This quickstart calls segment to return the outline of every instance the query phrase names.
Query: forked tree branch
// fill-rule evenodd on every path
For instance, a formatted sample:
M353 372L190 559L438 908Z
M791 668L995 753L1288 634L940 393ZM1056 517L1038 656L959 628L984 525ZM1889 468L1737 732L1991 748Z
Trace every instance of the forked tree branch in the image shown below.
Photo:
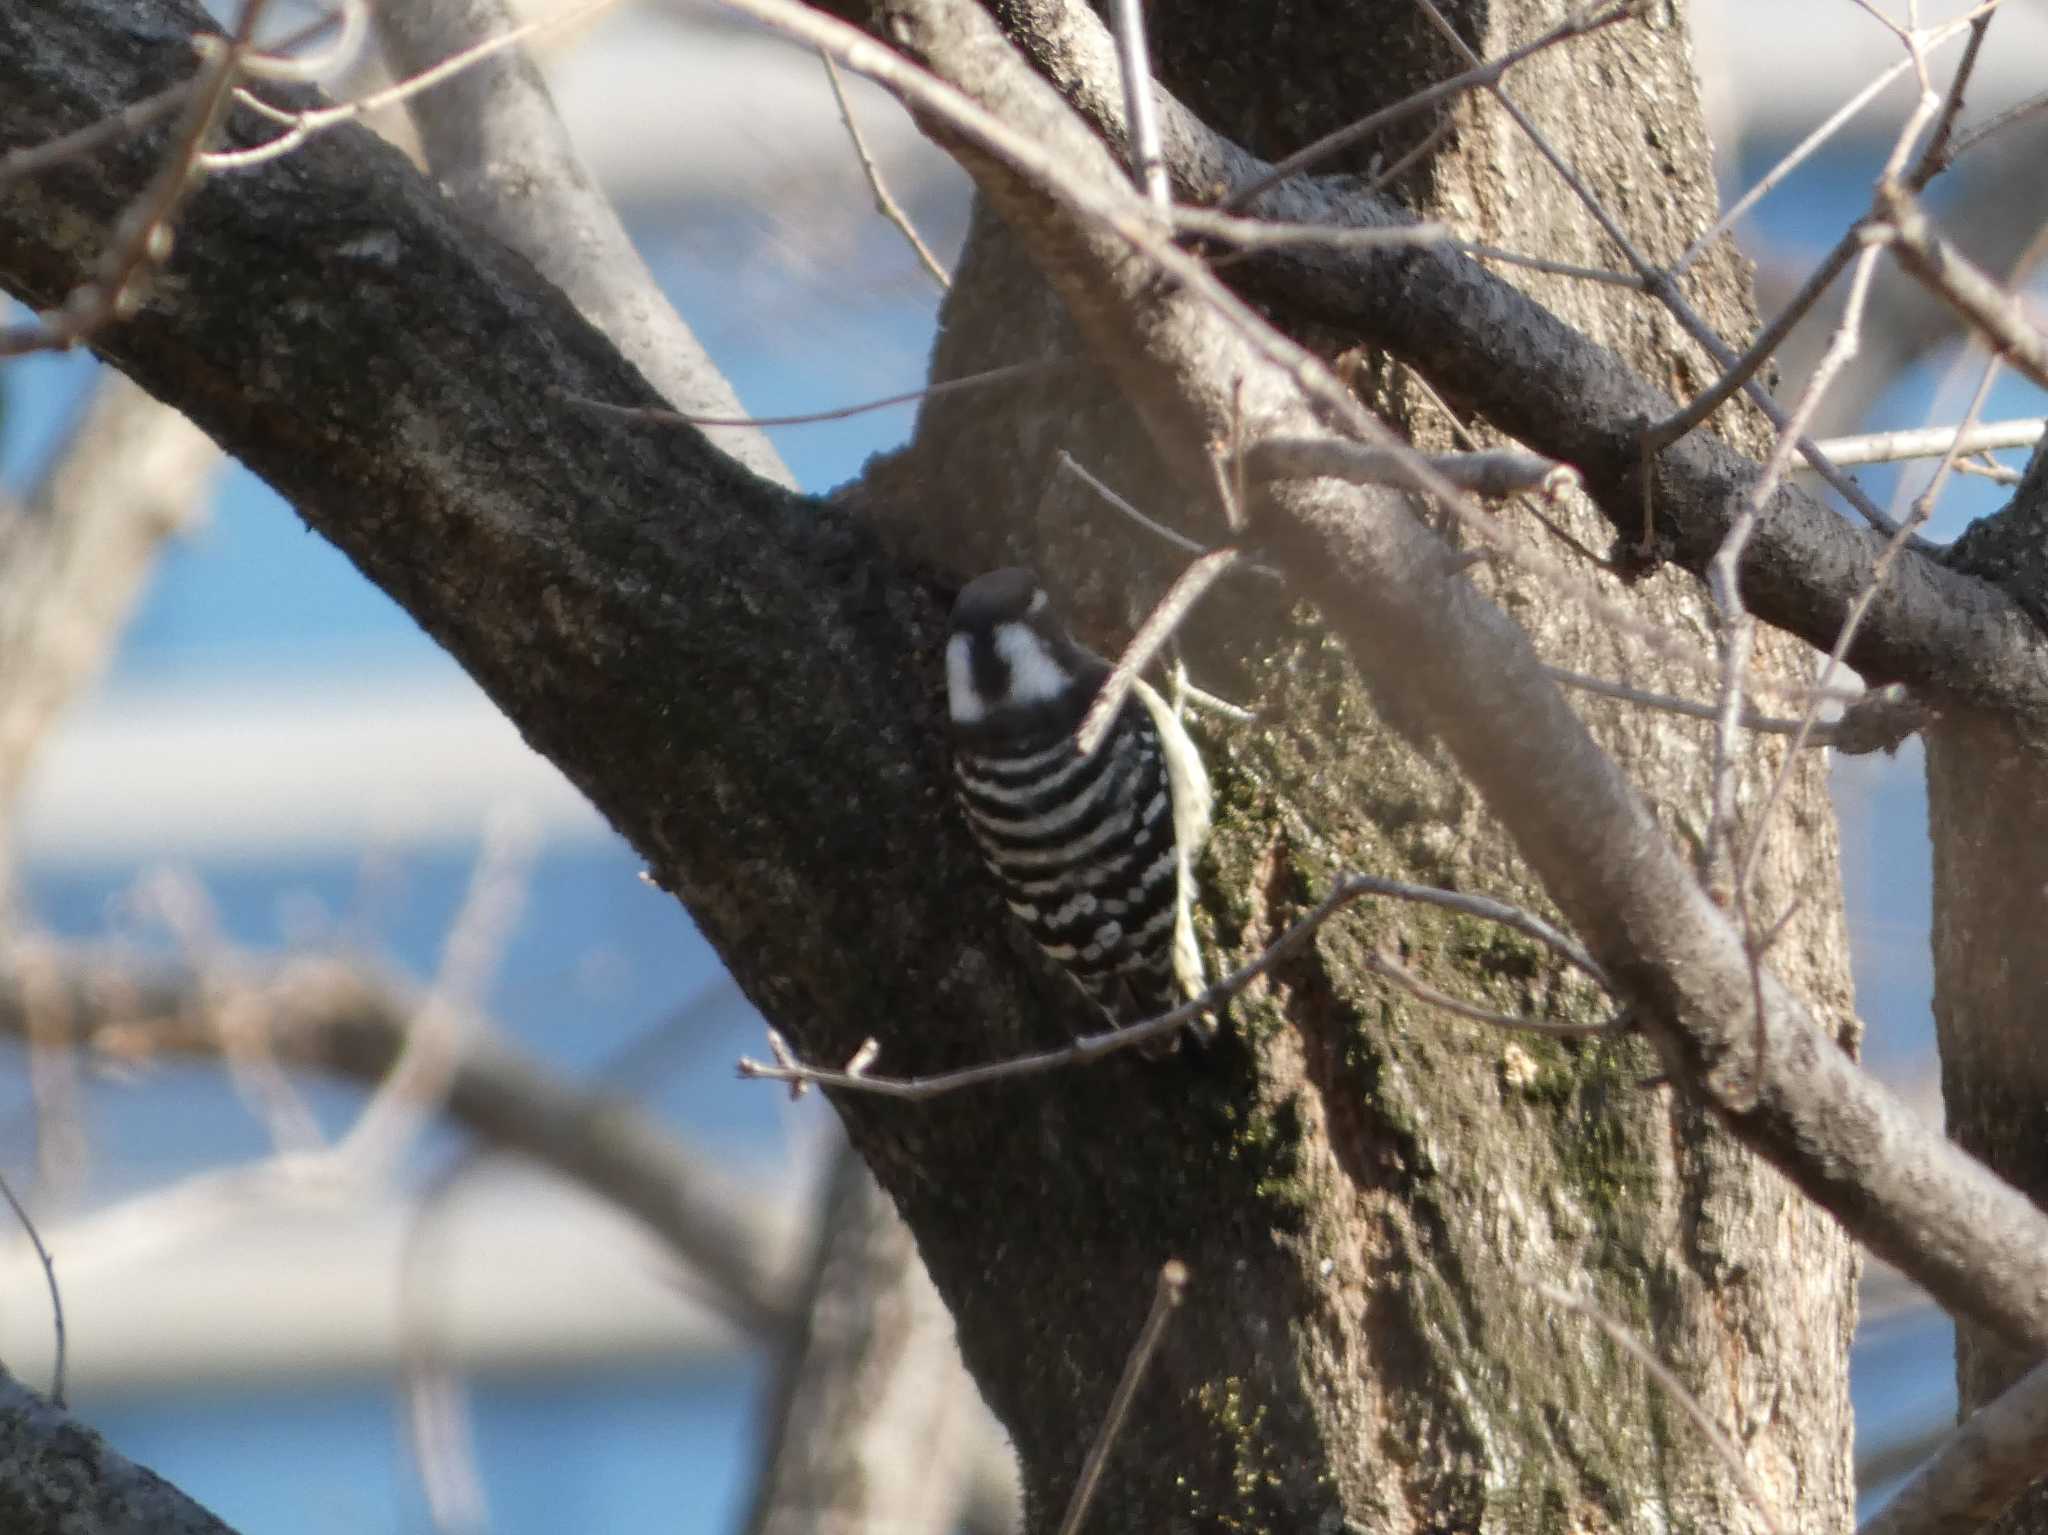
M1917 1279L1947 1305L2033 1347L2048 1344L2048 1217L1928 1127L1857 1066L1772 974L1755 969L1740 935L1710 900L1633 789L1571 711L1520 630L1461 577L1459 560L1395 501L1347 491L1274 486L1259 521L1274 559L1319 606L1393 716L1418 723L1449 749L1655 1038L1677 1077L1859 1239ZM1135 261L1129 236L1087 215L1098 193L1121 184L1115 161L969 0L891 0L888 25L904 47L1010 130L1044 147L1088 193L1034 180L1005 160L1003 147L957 116L945 123L960 156L1056 285L1094 348L1139 405L1170 463L1202 464L1208 442L1326 434L1313 357L1287 352L1192 262L1154 248ZM815 33L777 0L745 0L748 11Z
M1294 320L1324 325L1406 361L1448 397L1534 451L1574 467L1618 535L1639 537L1645 505L1653 505L1658 554L1703 577L1739 513L1760 466L1707 433L1695 431L1654 457L1645 483L1641 434L1677 408L1663 391L1472 258L1444 245L1338 248L1295 246L1254 253L1229 270L1232 283ZM1929 695L1947 694L1999 713L2048 718L2048 639L2004 593L1922 556L1902 559L1869 612L1847 661L1872 682L1900 682ZM1794 485L1772 495L1744 552L1740 580L1749 607L1759 618L1826 651L1870 581L1886 539L1852 525ZM1113 143L1123 135L1114 53L1105 30L1085 5L1047 2L1033 7L1030 56L1077 110ZM1199 203L1219 187L1251 185L1270 169L1162 92L1162 144L1180 196ZM1371 229L1409 221L1397 203L1338 184L1297 178L1265 191L1245 212L1277 222Z
M510 1046L483 1032L461 1040L441 1108L447 1119L495 1150L526 1157L639 1220L666 1246L710 1305L744 1332L767 1339L782 1335L792 1320L791 1282L777 1253L777 1234L754 1205L652 1119L613 1095L569 1085ZM225 970L207 977L137 968L98 955L57 958L34 996L20 977L0 974L0 1038L30 1039L38 1002L54 1012L40 1033L58 1032L101 1058L134 1063L161 1057L216 1059L232 1054L237 1042L222 1029L226 1015L265 1021L260 1044L275 1060L373 1087L385 1080L405 1050L419 1001L404 988L361 967L323 959L292 960L274 967Z

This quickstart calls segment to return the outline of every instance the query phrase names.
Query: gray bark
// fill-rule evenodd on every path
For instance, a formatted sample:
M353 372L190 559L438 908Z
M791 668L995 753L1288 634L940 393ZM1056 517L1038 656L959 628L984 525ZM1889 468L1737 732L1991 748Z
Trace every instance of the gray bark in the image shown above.
M158 1476L124 1458L91 1429L57 1408L0 1370L0 1527L20 1535L236 1535L230 1528Z

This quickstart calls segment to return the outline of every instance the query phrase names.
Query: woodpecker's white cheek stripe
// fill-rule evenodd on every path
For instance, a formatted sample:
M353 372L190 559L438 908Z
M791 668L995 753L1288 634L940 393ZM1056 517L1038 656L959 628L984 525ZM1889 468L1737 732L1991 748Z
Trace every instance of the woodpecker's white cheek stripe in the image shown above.
M987 707L974 685L972 673L971 640L967 634L955 634L948 640L946 656L949 708L952 720L957 724L968 725L978 723L986 717Z
M1009 665L1009 686L1002 703L1011 706L1025 706L1052 701L1065 695L1072 686L1072 678L1054 659L1039 635L1019 622L997 626L993 635L996 651Z

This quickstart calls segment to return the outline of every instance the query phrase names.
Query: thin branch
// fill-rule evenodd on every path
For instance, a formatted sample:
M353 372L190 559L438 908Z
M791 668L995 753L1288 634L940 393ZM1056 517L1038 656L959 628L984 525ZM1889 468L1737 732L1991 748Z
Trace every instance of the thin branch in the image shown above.
M0 813L12 806L42 741L63 710L99 674L165 540L195 523L213 486L224 456L195 426L110 369L94 388L84 413L20 516L0 522Z
M773 417L718 416L693 415L665 408L624 406L570 394L558 396L566 405L631 422L702 427L780 427L828 422L1014 379L1035 376L1070 366L1065 361L1053 360L1013 364L931 384L916 390L821 411Z
M1466 254L1531 270L1643 292L1648 292L1649 284L1642 276L1537 257L1481 243L1461 240L1454 242L1454 248Z
M339 0L336 6L315 22L274 49L253 50L244 56L240 72L244 78L285 83L310 84L348 69L357 62L369 29L369 0ZM335 38L320 49L297 56L290 51L336 22L340 22ZM238 96L248 94L237 87Z
M131 315L142 301L141 282L148 268L167 259L172 245L171 221L196 182L207 145L225 117L244 58L251 50L253 33L269 0L244 0L233 35L224 43L210 35L194 39L203 56L201 76L160 171L118 222L90 280L72 290L60 308L42 314L33 322L0 330L0 357L39 350L65 350L94 335L105 323Z
M1739 389L1749 389L1756 371L1776 353L1782 341L1873 236L1865 221L1848 229L1775 319L1737 359L1722 362L1722 377L1688 404L1647 431L1644 438L1657 450L1674 442L1700 425ZM1922 191L1943 166L1943 146L1963 103L1966 86L1973 74L1992 11L1984 6L1973 15L1936 31L1928 46L1937 46L1967 22L1971 35L1952 81L1934 134L1906 177L1908 186ZM1902 70L1912 62L1909 58L1896 67ZM1677 265L1682 271L1690 253Z
M1932 515L1933 505L1955 453L1952 447L1921 495L1916 498L1898 534L1887 545L1877 561L1866 588L1851 607L1820 674L1819 683L1826 687L1842 668L1843 659L1897 559L1915 533ZM1746 889L1761 859L1763 831L1790 784L1792 753L1780 767L1757 818L1750 845L1741 870L1738 891ZM1986 401L1999 368L1996 357L1986 366L1962 426L1965 432L1971 427ZM1812 725L1818 704L1809 705L1803 724ZM1803 732L1793 738L1794 754L1807 737Z
M0 190L13 182L89 154L152 125L177 109L192 93L198 81L186 79L133 102L114 114L45 142L23 147L0 157Z
M1408 245L1429 245L1454 241L1450 227L1440 222L1420 222L1377 228L1361 228L1353 226L1272 222L1234 216L1205 209L1185 206L1172 209L1172 222L1178 230L1223 242L1244 251L1295 246L1321 246L1333 249L1353 249Z
M1712 778L1711 810L1702 862L1710 872L1734 835L1736 744L1754 622L1741 592L1740 570L1745 549L1763 512L1788 469L1795 446L1816 412L1836 374L1855 355L1865 300L1876 269L1877 249L1864 250L1852 280L1851 296L1825 356L1812 375L1788 423L1778 435L1763 471L1749 488L1708 569L1709 589L1723 616L1723 666Z
M1056 1535L1078 1535L1110 1454L1152 1358L1174 1313L1182 1304L1189 1281L1187 1266L1175 1257L1161 1266L1149 1314L1128 1356L1103 1421L1085 1459Z
M1083 718L1075 737L1076 748L1083 756L1092 755L1115 720L1137 678L1209 588L1241 558L1239 550L1228 546L1207 552L1192 562L1163 596L1126 647Z
M812 1085L917 1101L992 1082L1045 1073L1085 1063L1171 1034L1217 1009L1306 943L1321 926L1354 900L1370 895L1431 905L1500 924L1549 947L1604 989L1610 989L1606 973L1586 949L1544 920L1510 904L1487 897L1415 885L1370 875L1348 874L1339 879L1328 896L1252 960L1193 999L1151 1019L1079 1037L1067 1046L926 1077L894 1078L870 1076L865 1069L878 1052L875 1040L865 1042L854 1063L839 1071L809 1066L796 1060L778 1034L770 1029L772 1064L743 1058L736 1065L742 1079L784 1082L795 1088Z
M283 157L313 137L429 91L481 63L535 38L586 20L616 4L619 0L584 0L580 3L499 32L382 89L334 105L273 116L285 130L266 142L244 149L219 152L202 157L208 170L248 170Z
M1996 114L1964 134L1956 136L1947 151L1946 162L1951 163L1998 133L2048 114L2048 92L2041 92Z
M1824 440L1820 446L1837 464L1845 466L1989 452L1995 450L2029 448L2041 440L2048 422L2037 417L1978 424L1965 431L1953 426L1887 431Z
M1110 19L1117 46L1124 93L1126 118L1130 127L1129 146L1132 173L1149 201L1163 211L1170 208L1171 196L1153 96L1142 0L1111 0Z
M1528 140L1549 163L1645 282L1646 290L1664 306L1695 341L1725 369L1735 360L1732 350L1683 297L1670 274L1650 263L1575 169L1497 81L1486 87ZM1890 533L1894 523L1855 484L1830 463L1808 439L1801 437L1797 444L1819 475L1873 525ZM1432 0L1415 1L1460 55L1476 63L1477 56ZM1756 406L1772 424L1782 430L1786 423L1774 400L1752 380L1743 387Z
M1642 0L1623 0L1619 4L1581 9L1538 38L1496 59L1474 65L1462 73L1420 91L1326 135L1273 165L1259 177L1236 189L1217 206L1226 212L1242 209L1264 193L1315 164L1432 105L1474 89L1494 86L1511 67L1560 43L1610 26L1637 14Z
M0 191L14 181L85 156L144 129L175 111L205 83L205 72L139 98L102 119L48 141L18 149L0 157ZM270 51L243 56L243 72L254 74L258 68L275 69L284 53L316 38L344 16L342 12L330 12L294 32ZM347 0L348 9L361 12L361 0Z
M461 1041L443 1105L448 1118L483 1142L548 1168L639 1220L706 1286L708 1303L745 1332L772 1337L787 1324L789 1300L765 1211L727 1188L716 1169L696 1157L655 1120L610 1094L571 1085L489 1033L472 1033ZM278 1060L368 1085L386 1081L403 1053L420 1004L406 988L355 966L324 959L295 960L266 969L222 968L204 979L141 969L100 959L89 965L73 961L60 967L77 1044L110 1063L132 1065L168 1055L216 1060L229 1042L219 1024L220 1010L239 1008L262 1023L265 1044ZM0 975L0 1035L24 1037L32 1012L19 977Z
M1489 1009L1437 989L1406 968L1387 948L1383 947L1365 956L1365 969L1396 984L1423 1003L1467 1019L1512 1032L1532 1033L1560 1039L1584 1039L1611 1035L1632 1024L1634 1011L1630 1008L1597 1024L1562 1023Z
M1745 707L1738 721L1743 729L1764 734L1795 736L1804 732L1804 747L1831 747L1851 756L1892 749L1926 724L1926 710L1903 689L1895 685L1850 698L1840 719L1832 724L1810 724L1802 719L1765 716ZM1566 687L1691 718L1712 721L1720 719L1720 706L1648 691L1561 668L1545 666L1545 673Z
M1511 449L1420 456L1413 450L1383 450L1325 437L1309 439L1265 439L1246 455L1247 470L1255 479L1333 477L1357 484L1376 484L1423 490L1418 461L1445 482L1484 499L1503 499L1529 491L1554 500L1582 486L1576 469L1543 456Z
M51 1303L54 1338L54 1359L50 1400L58 1409L67 1407L66 1392L67 1339L61 1289L55 1271L53 1258L31 1216L4 1175L0 1175L0 1193L22 1227L42 1266Z
M879 214L903 236L926 271L943 290L951 288L952 276L923 239L915 226L889 189L857 123L837 63L829 53L820 53L841 120L846 129Z
M489 1147L474 1143L451 1158L429 1178L409 1205L398 1258L400 1389L404 1405L407 1447L437 1535L483 1535L490 1525L488 1497L478 1467L468 1396L458 1374L438 1346L427 1288L445 1229L445 1216L462 1181L488 1158Z
M1879 188L1877 209L1888 225L1889 242L1901 266L1972 326L1988 347L2036 384L2048 389L2048 335L2034 322L2022 297L1983 271L1946 241L1934 228L1912 191L1903 182L1888 182Z
M1668 270L1674 278L1686 272L1714 242L1886 89L1912 67L1911 58L1902 58L1889 65L1825 119L1766 172L1671 264Z

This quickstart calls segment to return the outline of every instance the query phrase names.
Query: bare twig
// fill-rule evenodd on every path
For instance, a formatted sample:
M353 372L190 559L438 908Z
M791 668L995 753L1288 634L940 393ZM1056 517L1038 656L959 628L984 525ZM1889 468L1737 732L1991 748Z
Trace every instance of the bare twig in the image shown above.
M1784 155L1681 254L1668 268L1674 278L1687 271L1714 242L1886 89L1912 67L1912 59L1903 57L1884 69Z
M1992 450L2028 448L2041 440L2048 422L2038 417L1978 424L1964 432L1957 427L1936 427L1879 432L1823 440L1821 447L1837 464L1845 466L1987 452Z
M1756 371L1775 354L1788 334L1872 237L1865 223L1860 222L1845 233L1774 320L1738 358L1722 362L1722 377L1688 404L1645 432L1646 441L1656 449L1671 444L1701 424L1739 389L1750 391ZM1944 147L1963 103L1966 86L1974 71L1991 14L1988 6L1935 31L1927 46L1936 46L1965 24L1970 28L1969 40L1952 81L1934 133L1905 179L1909 188L1922 190L1944 166ZM1895 68L1908 67L1910 58Z
M162 168L118 222L89 282L73 289L62 306L29 323L0 330L0 357L36 350L64 350L86 339L107 323L130 315L141 301L140 283L147 269L167 258L172 244L171 221L198 178L207 145L227 113L243 61L252 48L252 35L269 0L244 0L234 32L225 44L208 35L194 40L206 62Z
M0 156L0 189L19 179L90 154L162 119L188 99L197 82L189 80L171 85L131 103L118 112L72 132Z
M1487 260L1496 261L1530 270L1639 291L1647 291L1648 283L1642 276L1529 255L1481 243L1461 240L1454 243L1457 250Z
M1268 439L1257 444L1246 456L1248 472L1255 478L1328 476L1359 484L1378 484L1423 490L1418 460L1446 482L1481 498L1502 499L1524 492L1535 492L1553 500L1580 486L1577 470L1543 456L1512 449L1430 455L1371 448L1330 438L1308 439Z
M1515 65L1562 42L1608 27L1635 14L1641 0L1622 0L1618 4L1580 9L1540 37L1491 61L1477 63L1460 74L1407 97L1324 136L1282 160L1252 182L1232 191L1218 207L1225 212L1244 208L1263 193L1313 165L1434 104L1477 88L1492 87Z
M438 1535L479 1535L489 1527L488 1499L478 1468L467 1391L436 1344L436 1330L426 1287L437 1266L438 1242L446 1228L443 1217L463 1179L489 1156L488 1148L473 1145L454 1156L428 1180L411 1204L398 1259L400 1386L405 1408L408 1449Z
M1951 163L1998 133L2048 114L2048 92L2041 92L2001 111L1966 133L1955 136L1946 153L1946 162Z
M1864 304L1876 267L1877 249L1865 249L1853 278L1850 298L1826 355L1810 379L1791 418L1779 434L1762 474L1753 482L1708 568L1709 589L1723 616L1723 657L1710 812L1702 863L1710 878L1735 831L1736 734L1743 709L1749 655L1754 636L1754 623L1740 589L1740 570L1749 537L1787 470L1799 438L1817 411L1834 376L1855 355Z
M1448 226L1437 222L1421 222L1376 228L1260 221L1193 207L1177 207L1171 212L1175 228L1245 250L1318 245L1336 249L1438 244L1453 239Z
M808 1066L796 1060L772 1029L773 1064L742 1058L736 1065L741 1078L859 1091L913 1102L996 1081L1045 1073L1081 1064L1163 1037L1217 1009L1302 946L1328 920L1347 905L1363 896L1380 896L1436 906L1500 924L1549 947L1604 989L1609 985L1605 971L1582 946L1544 920L1514 906L1487 897L1415 885L1370 875L1350 874L1339 879L1329 895L1252 960L1198 996L1155 1018L1081 1037L1064 1047L920 1078L875 1077L866 1073L863 1062L873 1059L873 1040L862 1047L863 1067L834 1070Z
M1065 473L1079 480L1109 506L1136 524L1188 554L1199 557L1211 552L1209 547L1150 517L1110 487L1061 448L1057 455L1055 474Z
M952 276L925 242L904 210L890 191L855 119L837 63L828 52L820 54L839 114L848 134L875 203L876 211L902 235L926 271L943 290L951 287Z
M1827 746L1853 756L1893 747L1925 725L1925 709L1902 688L1894 685L1850 698L1840 720L1833 724L1811 724L1803 719L1763 716L1746 707L1738 720L1742 729L1764 734L1804 736L1802 744L1809 747ZM1565 669L1547 666L1546 673L1565 687L1688 717L1711 721L1721 718L1720 706L1652 692Z
M1935 230L1912 190L1901 181L1888 181L1879 188L1877 210L1886 223L1889 242L1902 267L1968 321L1988 347L2036 384L2048 388L2048 335L2033 320L2022 297L1990 276L1959 252Z
M1161 211L1170 208L1171 196L1153 96L1142 0L1111 0L1110 21L1117 44L1129 134L1131 171L1148 200Z
M337 1158L354 1162L359 1177L395 1167L399 1155L443 1104L459 1065L467 1036L479 1026L482 993L503 955L505 942L524 904L533 849L533 829L521 822L501 818L488 828L467 893L444 942L439 971L407 1036L404 1049L349 1131L334 1147Z
M1161 1266L1150 1312L1128 1356L1104 1419L1086 1457L1056 1535L1078 1535L1110 1453L1169 1321L1184 1299L1189 1279L1187 1266L1175 1257Z
M1184 570L1146 619L1123 652L1086 713L1075 735L1076 747L1083 756L1093 754L1117 716L1139 675L1209 588L1240 559L1239 550L1227 546L1202 554Z
M1724 370L1735 361L1733 351L1682 296L1672 275L1650 263L1579 174L1505 90L1497 79L1485 87L1535 148L1544 157L1642 279L1647 289ZM1832 465L1810 440L1802 436L1796 444L1820 476L1874 526L1892 532L1893 521L1851 480ZM1461 55L1476 64L1477 56L1432 0L1415 0L1423 12ZM1743 386L1756 407L1781 431L1786 424L1774 400L1751 380Z
M96 385L83 417L22 514L0 521L0 812L13 804L40 742L67 705L98 675L164 540L195 522L224 459L216 446L179 414L112 370Z
M1774 1505L1756 1481L1737 1445L1706 1411L1694 1393L1639 1338L1586 1299L1540 1280L1535 1286L1546 1301L1576 1313L1597 1326L1616 1346L1635 1360L1697 1426L1773 1535L1782 1535L1783 1528Z
M586 20L616 4L618 0L587 0L500 32L380 90L330 106L285 113L273 111L269 114L284 130L269 141L244 149L218 152L202 158L208 170L245 170L285 156L314 136L415 97L496 56L535 38Z
M155 123L175 110L206 82L203 73L162 88L89 125L40 144L30 145L0 157L0 190L13 181L90 154ZM314 39L350 13L362 14L361 0L348 0L345 11L327 13L294 32L268 52L243 56L243 73L254 74L261 69L275 69L286 52Z
M1952 446L1925 490L1917 497L1899 531L1882 550L1866 587L1852 605L1818 678L1824 688L1842 668L1846 653L1898 557L1918 529L1931 517L1933 506L1955 452ZM1792 768L1791 759L1808 736L1803 732L1793 737L1793 751L1781 765L1756 820L1750 845L1740 871L1738 893L1746 889L1760 861L1763 832L1788 787ZM1985 370L1961 428L1967 433L1984 405L1998 371L1998 360L1994 357ZM1810 705L1802 723L1811 727L1818 705Z
M251 51L244 56L241 68L243 78L290 83L311 83L346 70L356 62L368 32L369 0L339 0L333 9L274 48ZM294 55L295 49L338 22L335 39L317 51ZM254 100L238 87L238 97Z
M664 408L623 406L575 395L560 395L564 403L574 408L605 414L624 421L704 427L775 427L813 424L842 419L987 385L1033 376L1068 366L1063 360L1053 360L1013 364L931 384L916 390L821 411L773 417L753 417L692 415Z
M1596 1024L1562 1023L1489 1009L1444 992L1409 971L1387 947L1383 946L1366 956L1365 968L1404 989L1421 1002L1458 1016L1505 1030L1539 1034L1555 1038L1582 1039L1613 1034L1632 1022L1632 1009Z
M67 1337L61 1290L55 1271L52 1255L44 1243L36 1224L4 1175L0 1175L0 1193L22 1227L42 1266L51 1303L54 1335L54 1359L50 1400L59 1408L66 1408L66 1383Z

